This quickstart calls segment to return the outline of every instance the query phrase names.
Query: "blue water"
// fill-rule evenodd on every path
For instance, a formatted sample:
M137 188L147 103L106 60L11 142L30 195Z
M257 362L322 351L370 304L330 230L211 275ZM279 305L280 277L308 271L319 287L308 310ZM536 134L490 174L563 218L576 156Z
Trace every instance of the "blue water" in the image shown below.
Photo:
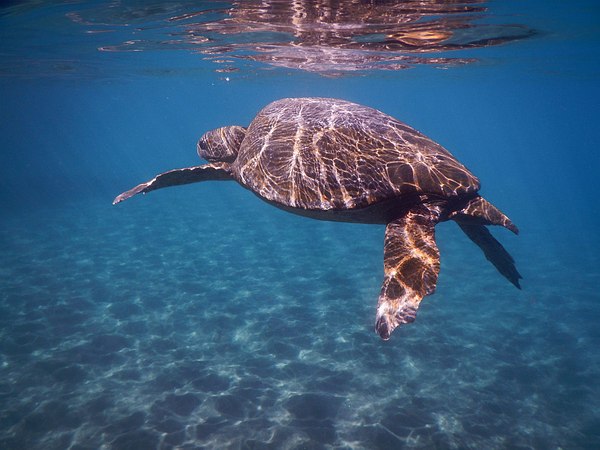
M311 33L323 22L303 20L297 31L270 26L278 20L227 22L229 3L49 2L0 5L0 449L263 449L514 448L559 449L600 448L600 284L599 191L600 11L594 1L458 3L475 10L412 17L418 24L439 21L450 26L452 48L414 47L414 30L394 35L395 50L356 48L358 41L376 46L387 34L370 31L346 41ZM115 195L168 169L199 164L194 145L202 132L222 125L247 125L262 106L275 99L295 96L332 96L372 106L405 121L445 146L482 180L482 194L509 215L522 231L518 237L501 228L492 230L512 254L523 277L521 292L505 281L452 222L436 226L442 266L436 293L424 299L415 323L399 328L386 343L372 331L382 276L383 226L313 221L275 209L234 183L203 183L162 190L112 206ZM360 19L344 22L359 28Z

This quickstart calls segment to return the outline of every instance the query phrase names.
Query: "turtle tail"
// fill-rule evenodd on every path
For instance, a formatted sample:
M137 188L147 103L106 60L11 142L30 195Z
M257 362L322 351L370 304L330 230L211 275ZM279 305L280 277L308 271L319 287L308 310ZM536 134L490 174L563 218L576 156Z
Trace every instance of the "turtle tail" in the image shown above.
M476 196L467 202L467 203L462 209L452 212L448 218L455 220L463 231L474 243L480 247L486 258L495 266L497 270L515 286L520 289L520 283L519 281L522 277L516 268L514 259L502 245L492 235L485 225L500 225L518 234L519 230L510 219L494 206L480 196Z

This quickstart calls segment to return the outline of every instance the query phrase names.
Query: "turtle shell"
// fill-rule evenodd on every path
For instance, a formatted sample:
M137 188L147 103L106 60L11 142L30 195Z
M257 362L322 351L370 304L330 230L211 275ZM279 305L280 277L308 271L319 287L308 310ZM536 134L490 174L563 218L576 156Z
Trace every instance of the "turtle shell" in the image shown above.
M366 207L378 202L405 195L424 194L437 197L452 197L473 193L479 189L479 181L443 147L407 125L375 109L342 100L323 98L289 98L273 102L260 111L248 128L237 157L232 166L234 175L244 185L265 199L290 207L314 210L346 210Z

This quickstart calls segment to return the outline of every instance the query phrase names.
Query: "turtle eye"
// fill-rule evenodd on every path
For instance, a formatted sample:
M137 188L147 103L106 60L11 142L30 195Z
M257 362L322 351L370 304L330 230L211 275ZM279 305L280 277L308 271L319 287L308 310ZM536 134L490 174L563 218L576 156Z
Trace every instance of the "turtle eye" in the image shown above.
M203 159L207 159L208 149L208 147L205 139L204 138L200 138L197 143L197 154Z

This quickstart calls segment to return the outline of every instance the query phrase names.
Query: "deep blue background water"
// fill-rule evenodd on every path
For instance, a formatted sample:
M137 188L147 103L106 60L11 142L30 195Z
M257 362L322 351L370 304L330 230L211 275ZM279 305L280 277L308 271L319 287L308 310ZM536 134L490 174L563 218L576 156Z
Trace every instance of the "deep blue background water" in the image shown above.
M0 448L399 448L598 448L600 444L600 336L598 204L600 67L598 57L600 11L594 2L488 2L487 23L519 23L537 32L530 38L508 44L451 53L479 62L442 69L423 64L401 71L372 71L333 77L252 63L233 73L215 72L215 64L188 48L145 48L139 52L104 52L97 47L121 43L136 34L129 26L110 33L84 33L91 27L66 18L74 10L106 22L101 2L47 2L0 10ZM482 180L482 194L508 214L522 231L518 238L503 230L492 230L514 256L524 278L522 292L505 282L451 222L437 226L442 265L437 292L423 301L416 323L396 331L389 342L381 342L371 328L382 275L383 227L310 221L273 209L234 183L209 183L162 190L112 207L114 195L167 169L198 164L194 143L204 131L218 126L249 123L258 110L272 100L294 96L332 96L363 103L398 117L444 145ZM132 20L139 26L164 22L161 14ZM191 7L170 3L172 16Z

